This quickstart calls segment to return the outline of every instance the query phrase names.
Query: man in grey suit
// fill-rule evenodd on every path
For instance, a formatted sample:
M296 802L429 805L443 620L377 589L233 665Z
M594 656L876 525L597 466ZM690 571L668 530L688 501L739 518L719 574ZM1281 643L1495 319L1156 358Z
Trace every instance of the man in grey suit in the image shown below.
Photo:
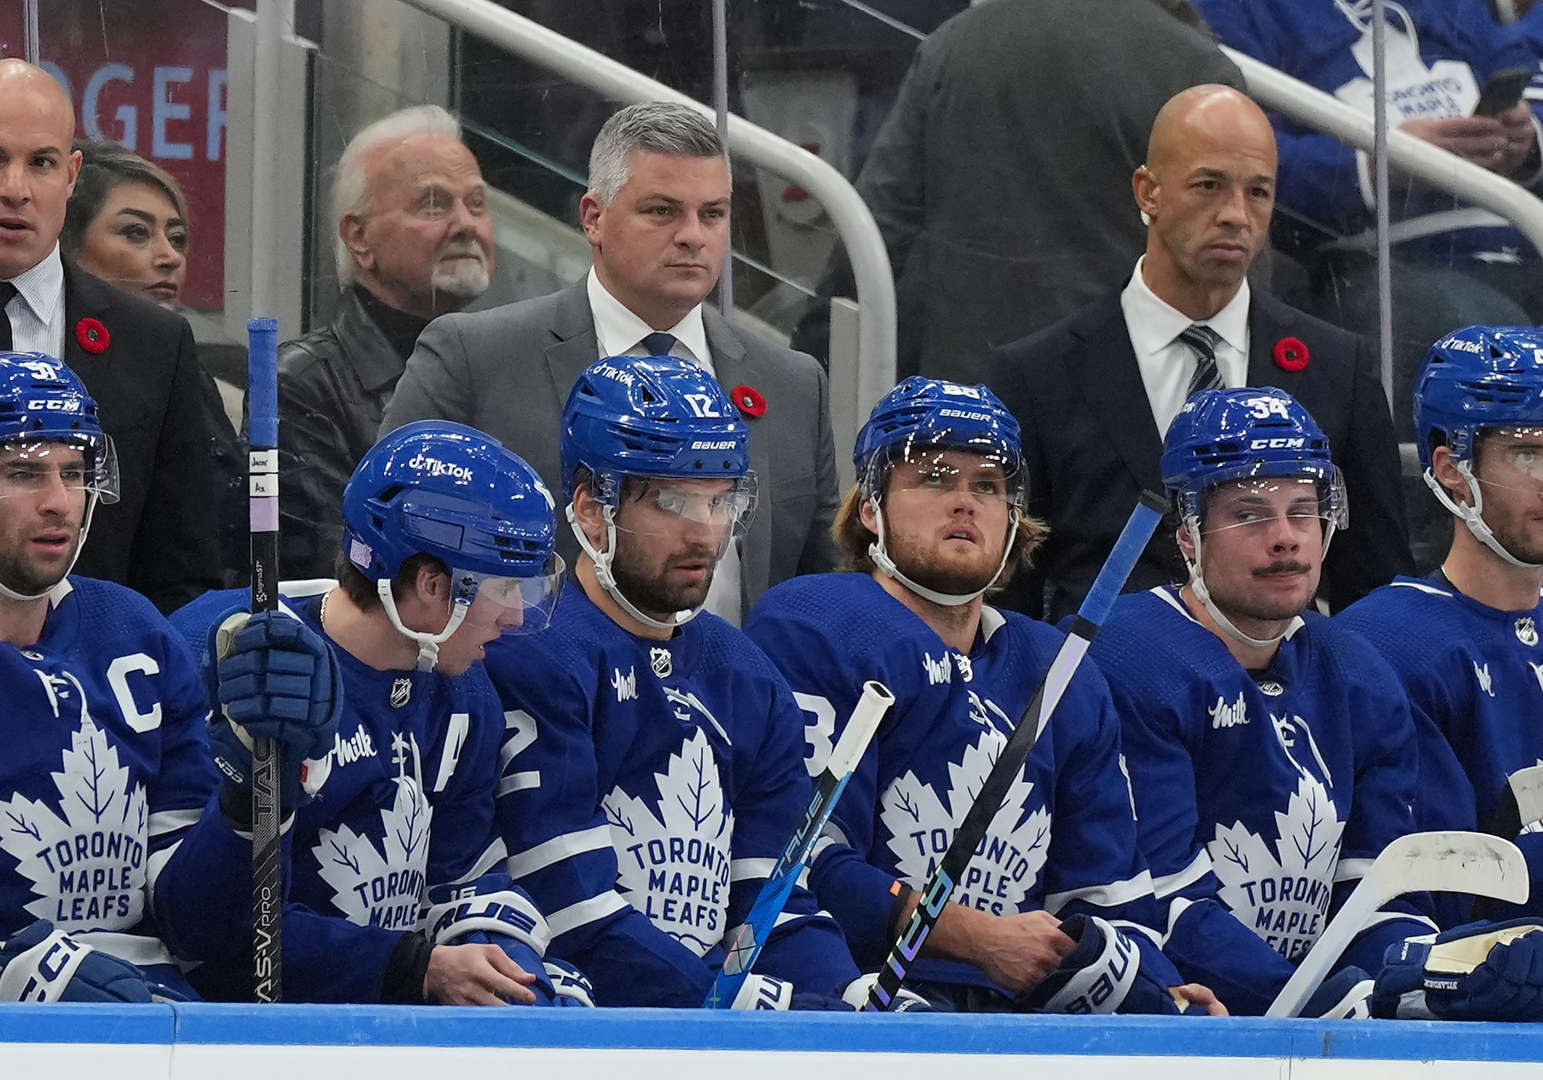
M813 358L741 333L703 302L716 284L728 250L731 183L724 145L712 126L694 110L669 103L642 103L619 110L602 128L590 153L590 188L581 202L582 227L593 249L594 267L585 279L560 292L479 313L443 315L424 329L382 419L381 434L418 418L446 418L488 431L532 465L554 489L561 489L558 422L569 390L581 372L602 355L672 355L702 364L725 387L751 429L751 465L759 477L760 508L748 533L720 564L706 607L736 624L769 586L796 574L830 569L837 557L829 529L838 503L826 375ZM560 549L571 566L576 544L560 529Z

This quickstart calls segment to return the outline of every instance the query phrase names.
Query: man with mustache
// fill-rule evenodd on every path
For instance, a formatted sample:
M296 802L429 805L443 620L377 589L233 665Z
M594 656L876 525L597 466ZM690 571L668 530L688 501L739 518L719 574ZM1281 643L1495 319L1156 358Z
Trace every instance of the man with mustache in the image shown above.
M1140 832L1167 930L1165 950L1183 977L1205 981L1238 1014L1263 1014L1373 860L1389 842L1414 830L1416 731L1397 676L1364 640L1310 608L1326 550L1348 520L1344 483L1321 429L1303 407L1282 390L1263 388L1201 391L1184 405L1168 430L1161 468L1179 517L1177 542L1188 569L1188 581L1119 598L1089 652L1108 680L1122 723L1122 747ZM1410 941L1434 930L1427 896L1392 900L1373 916L1303 1012L1321 1017L1413 1015L1422 966ZM1427 994L1423 1014L1493 1020L1538 1018L1538 974L1543 968L1543 934L1532 933L1476 953L1508 974L1510 987ZM1490 974L1487 969L1459 982L1474 990Z
M1152 125L1145 163L1132 176L1135 206L1149 221L1146 250L1125 286L1059 323L994 353L986 380L1024 426L1030 512L1046 521L1051 530L1035 567L1013 586L1007 605L1058 619L1077 608L1141 489L1158 489L1162 433L1190 394L1210 387L1279 386L1302 402L1329 435L1356 506L1357 526L1325 565L1325 591L1336 610L1411 567L1392 426L1373 351L1351 334L1297 312L1249 282L1246 273L1267 242L1276 186L1277 152L1270 122L1254 102L1233 89L1209 84L1182 91L1167 102ZM1131 578L1131 588L1146 588L1177 579L1184 569L1179 552L1166 531L1149 545Z
M749 467L749 429L711 375L679 358L610 357L588 366L570 392L561 423L565 513L581 553L547 631L519 644L490 643L486 662L508 718L498 812L509 857L503 867L549 916L553 953L588 973L599 1005L700 1007L724 958L722 940L743 919L809 802L802 715L784 680L742 632L703 608L721 559L756 508L757 477ZM805 888L797 887L732 1008L834 1007L859 974L838 928Z
M336 167L332 190L337 275L343 294L332 323L282 345L279 354L280 458L284 481L280 563L287 578L330 577L342 527L338 514L342 491L357 462L375 442L381 419L420 332L436 315L460 311L487 290L494 261L493 228L478 162L461 140L459 122L442 108L428 104L393 112L363 129L346 146Z

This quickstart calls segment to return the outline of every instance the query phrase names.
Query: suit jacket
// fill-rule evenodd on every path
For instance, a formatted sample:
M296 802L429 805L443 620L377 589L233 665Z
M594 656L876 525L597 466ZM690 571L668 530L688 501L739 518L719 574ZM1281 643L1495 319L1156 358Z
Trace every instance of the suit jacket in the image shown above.
M559 456L559 419L574 381L598 356L598 345L583 279L563 291L482 312L445 315L433 321L423 332L386 409L381 434L419 418L443 418L465 423L491 434L535 468L560 501L563 488ZM814 359L739 332L710 306L703 309L707 340L718 379L727 390L744 383L760 391L769 403L764 417L744 416L751 431L751 464L759 478L760 506L740 549L743 611L747 611L768 587L796 574L827 570L836 563L836 550L829 531L838 503L826 377ZM559 550L572 566L578 549L559 507Z
M75 573L125 584L146 596L166 613L223 584L217 522L223 492L217 479L218 423L211 406L219 397L197 360L192 330L183 318L116 288L65 260L65 360L98 403L102 425L114 441L120 473L120 500L115 504L98 504ZM86 352L75 332L81 318L96 318L108 331L107 348L99 353Z
M1050 532L1033 570L1009 588L1008 605L1055 619L1076 610L1142 489L1163 492L1159 466L1162 446L1116 292L1110 294L1070 317L992 353L987 382L1022 423L1031 513L1048 521ZM1357 336L1306 315L1255 288L1249 311L1248 385L1279 387L1294 396L1318 420L1345 479L1349 498L1349 528L1336 534L1324 564L1324 581L1331 604L1337 610L1412 567L1399 475L1399 461L1388 405L1372 350ZM1132 591L1188 578L1169 519L1149 544L1126 587ZM1309 348L1307 368L1290 373L1273 362L1274 345L1290 335Z

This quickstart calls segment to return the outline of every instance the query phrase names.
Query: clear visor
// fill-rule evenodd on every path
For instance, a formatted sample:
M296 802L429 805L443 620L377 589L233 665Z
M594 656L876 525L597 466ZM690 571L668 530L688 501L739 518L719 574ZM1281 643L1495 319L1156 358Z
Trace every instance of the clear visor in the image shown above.
M683 479L676 477L628 477L615 519L618 531L642 535L678 534L683 531L704 534L721 556L732 538L745 534L758 504L758 484L754 472L741 477L714 479Z
M499 625L505 634L530 633L544 629L549 623L560 591L565 564L560 556L553 553L540 574L527 577L499 576L461 569L452 570L454 586L453 600L456 604L472 606L467 617L474 621Z
M111 437L103 435L78 440L12 441L0 447L0 498L40 495L57 484L68 490L97 495L104 503L117 503L119 494L119 473Z
M1342 529L1347 523L1347 506L1342 478L1336 468L1329 479L1296 476L1250 478L1216 486L1205 493L1203 500L1192 492L1180 493L1179 511L1186 520L1198 520L1203 535L1239 528L1266 528L1281 522L1296 530L1323 530L1328 523Z
M870 492L882 491L886 474L891 494L902 491L941 498L965 493L979 500L995 500L1021 510L1024 499L1024 478L1019 459L1010 449L993 441L966 449L950 446L902 444L877 457L870 467L867 485Z
M1485 431L1480 443L1475 477L1488 486L1520 490L1536 494L1543 483L1543 427L1502 427Z

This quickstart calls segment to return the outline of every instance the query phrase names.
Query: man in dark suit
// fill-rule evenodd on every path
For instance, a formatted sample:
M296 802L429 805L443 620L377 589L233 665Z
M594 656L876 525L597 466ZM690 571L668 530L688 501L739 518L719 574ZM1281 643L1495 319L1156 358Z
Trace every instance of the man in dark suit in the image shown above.
M113 287L60 258L57 242L82 155L71 150L75 113L63 88L43 70L16 59L0 60L0 306L0 350L33 351L64 359L98 402L103 427L114 441L120 473L120 502L98 507L75 572L128 584L168 612L222 582L215 517L218 504L213 459L215 427L188 323L176 315Z
M1149 222L1147 248L1127 285L1052 326L993 353L986 381L1024 425L1030 512L1047 520L1051 530L1036 568L1007 600L1011 605L1056 619L1078 607L1141 489L1160 491L1161 435L1190 393L1206 388L1269 384L1286 390L1311 412L1327 435L1350 492L1351 526L1334 544L1324 565L1328 600L1336 610L1412 567L1391 420L1372 349L1355 336L1302 314L1248 285L1245 272L1267 240L1275 186L1276 148L1268 119L1252 101L1233 89L1211 85L1183 91L1167 102L1153 126L1146 160L1132 178L1136 201ZM1129 582L1134 590L1187 577L1171 529L1163 529L1150 543Z
M600 356L670 354L694 361L713 372L751 428L751 466L759 478L760 506L749 531L719 564L707 608L737 624L767 587L796 574L830 569L836 556L829 528L838 503L826 378L814 359L739 331L703 302L717 282L728 250L730 179L723 144L709 122L689 107L644 102L617 112L602 129L591 152L589 189L580 205L584 230L593 250L594 266L587 278L558 293L478 313L443 315L424 329L383 417L382 434L414 419L443 418L466 423L496 436L533 466L554 490L561 490L557 427L566 398L578 375ZM559 549L572 566L578 544L561 529Z

